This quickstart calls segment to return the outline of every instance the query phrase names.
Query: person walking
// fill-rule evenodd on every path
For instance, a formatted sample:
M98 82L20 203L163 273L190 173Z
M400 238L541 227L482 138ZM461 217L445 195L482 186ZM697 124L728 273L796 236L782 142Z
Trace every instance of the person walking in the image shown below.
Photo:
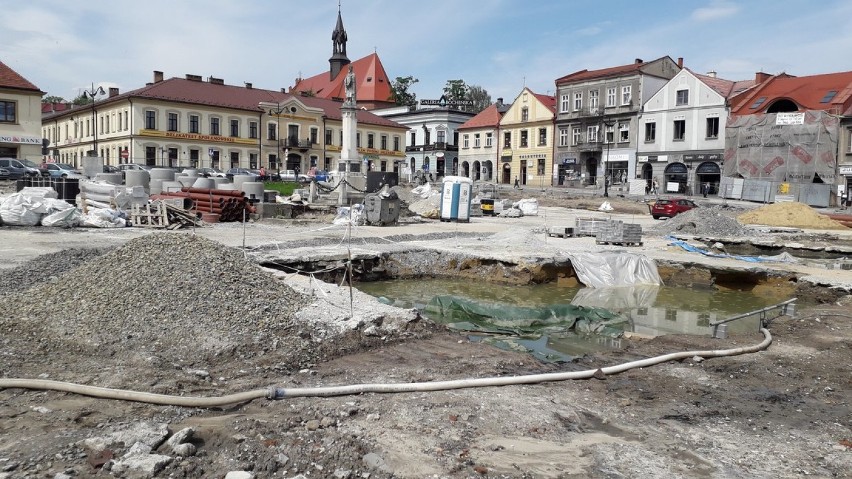
M706 182L702 184L702 193L704 198L707 198L709 191L710 188L709 183Z
M514 189L519 189L519 179L517 176L515 179L514 185Z
M654 178L652 182L652 187L651 192L653 195L657 195L658 193L658 182L656 178Z

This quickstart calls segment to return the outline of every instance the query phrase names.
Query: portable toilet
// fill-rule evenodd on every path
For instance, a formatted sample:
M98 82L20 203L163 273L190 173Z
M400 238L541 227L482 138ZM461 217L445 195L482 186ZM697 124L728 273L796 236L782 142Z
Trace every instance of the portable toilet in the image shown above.
M472 180L466 177L456 176L447 176L443 178L440 214L441 221L461 221L465 222L469 221L470 215Z

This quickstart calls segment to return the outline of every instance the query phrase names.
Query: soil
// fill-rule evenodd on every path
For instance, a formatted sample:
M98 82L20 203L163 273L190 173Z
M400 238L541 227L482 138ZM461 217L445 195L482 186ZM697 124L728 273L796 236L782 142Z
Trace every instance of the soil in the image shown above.
M413 478L732 478L852 477L852 380L849 369L852 346L852 296L821 295L815 285L813 295L802 299L794 315L773 318L767 322L774 341L764 352L704 359L700 351L746 347L764 340L759 332L723 338L671 335L651 339L623 338L621 350L587 355L571 363L541 363L525 354L499 350L425 321L412 321L400 335L364 339L348 335L329 347L329 358L293 371L278 367L287 351L254 362L250 369L244 361L220 362L215 370L186 374L204 366L187 357L183 363L150 362L92 364L80 351L62 350L13 358L0 348L0 376L10 369L35 379L66 369L68 380L189 396L214 396L267 387L302 388L371 383L407 383L590 370L674 352L696 351L685 359L590 379L509 386L388 394L370 393L331 397L292 397L277 401L257 399L217 408L198 409L99 399L64 392L0 389L0 478L134 477L221 478L230 472L247 471L244 477ZM134 446L127 437L152 436L153 452L172 459L148 472L115 466ZM541 197L540 204L597 210L602 198ZM647 213L647 204L611 197L616 212ZM178 450L162 440L190 427L185 443L195 447ZM13 344L7 336L0 345Z

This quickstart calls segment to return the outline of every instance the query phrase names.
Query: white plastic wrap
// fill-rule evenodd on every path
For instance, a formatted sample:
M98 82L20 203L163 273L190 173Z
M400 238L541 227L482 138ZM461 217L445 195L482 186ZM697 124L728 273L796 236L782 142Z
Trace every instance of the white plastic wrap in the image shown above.
M570 259L579 280L588 287L595 288L648 284L653 285L660 285L662 282L654 261L642 255L623 252L580 252L578 253L566 253Z
M512 207L520 209L524 216L533 216L538 214L538 203L537 199L533 198L527 198L517 201Z
M0 205L0 216L4 224L16 226L34 226L38 224L46 207L37 199L19 193L15 193L6 198Z
M365 224L364 206L361 204L354 204L351 208L351 214L350 211L350 207L338 207L336 216L332 223L336 225L345 225L350 223L354 226L359 226Z

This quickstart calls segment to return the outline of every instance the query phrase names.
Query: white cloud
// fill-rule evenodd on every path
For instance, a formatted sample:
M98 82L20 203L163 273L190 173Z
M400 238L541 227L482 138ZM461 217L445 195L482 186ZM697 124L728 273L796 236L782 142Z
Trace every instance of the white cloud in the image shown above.
M695 9L692 13L691 18L696 21L703 22L716 20L732 16L740 11L740 7L734 4L727 2L722 1L718 2L712 2L710 6Z

